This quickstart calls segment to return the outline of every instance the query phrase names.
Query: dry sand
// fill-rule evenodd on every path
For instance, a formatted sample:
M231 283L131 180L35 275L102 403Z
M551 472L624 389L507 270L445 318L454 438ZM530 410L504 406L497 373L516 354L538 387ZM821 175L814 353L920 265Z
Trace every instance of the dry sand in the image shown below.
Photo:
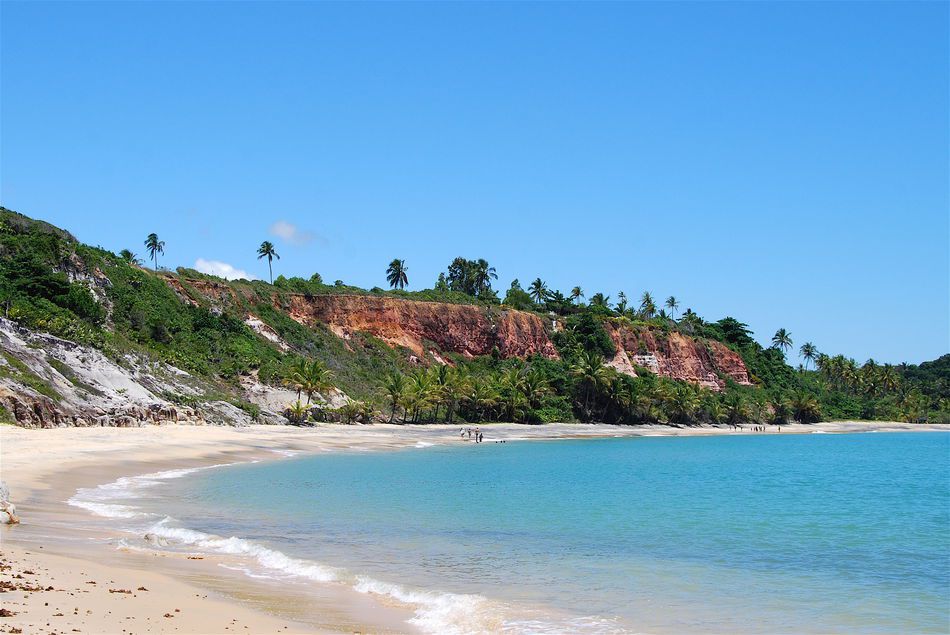
M392 604L342 588L296 589L262 583L219 567L221 559L206 557L199 559L160 551L119 549L100 519L65 503L80 487L92 487L124 476L228 462L283 458L288 453L313 453L331 449L380 450L410 448L419 444L461 444L458 425L401 426L395 425L352 426L326 425L313 428L254 426L243 428L174 426L134 428L64 428L38 431L0 425L0 475L8 485L22 521L21 525L0 528L0 578L2 582L0 632L47 633L208 633L413 632L411 607ZM655 426L624 427L580 424L519 425L495 424L481 426L487 440L671 435L677 436L750 434L752 429ZM874 422L833 422L806 426L782 425L781 434L879 431L948 430L948 426ZM763 434L780 433L770 425Z

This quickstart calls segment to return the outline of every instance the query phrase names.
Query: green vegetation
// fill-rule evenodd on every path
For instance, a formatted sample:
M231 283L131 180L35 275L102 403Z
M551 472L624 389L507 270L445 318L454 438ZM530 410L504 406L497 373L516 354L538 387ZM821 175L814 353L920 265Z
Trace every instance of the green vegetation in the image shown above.
M0 365L0 377L7 377L15 380L56 401L61 400L61 396L48 382L31 371L22 361L5 351L1 352L9 367Z
M514 279L501 301L492 286L498 274L486 260L454 259L432 289L408 291L406 261L393 259L385 274L391 290L365 290L338 282L326 285L318 273L309 278L277 276L271 285L263 281L226 281L191 270L159 271L158 258L165 246L155 233L144 241L154 272L142 268L136 255L125 249L120 255L80 244L65 231L0 207L0 306L6 316L25 326L93 346L117 360L130 351L172 364L205 379L214 393L184 401L225 400L257 416L256 407L238 398L237 379L254 372L266 384L288 386L297 392L298 404L288 404L287 417L300 423L314 416L347 422L366 420L375 409L392 421L603 421L611 423L672 422L677 424L812 421L835 418L950 421L950 355L919 365L858 364L839 355L824 354L808 341L799 348L805 366L792 369L784 356L794 346L790 332L779 328L767 348L757 343L746 325L731 317L709 322L687 307L677 319L681 301L670 295L659 309L651 291L644 291L635 302L619 291L615 305L603 291L587 296L577 285L566 296L537 277L526 290ZM427 368L410 362L410 351L393 348L365 333L354 333L345 341L321 325L306 327L287 315L295 295L377 295L381 297L528 310L558 323L550 335L561 359L502 360L498 353L470 360L444 351L453 366L433 365ZM604 363L617 352L606 327L623 326L662 342L677 332L710 349L716 341L735 351L746 364L753 386L739 386L727 380L722 393L655 376L639 367L637 378L621 374ZM33 374L21 361L8 355L0 374L15 378L56 400L60 397L46 380ZM312 399L333 385L357 401L342 408L313 410ZM286 353L244 323L249 314L258 318L291 348ZM52 363L75 386L91 391L64 365ZM258 249L258 258L280 258L267 240Z

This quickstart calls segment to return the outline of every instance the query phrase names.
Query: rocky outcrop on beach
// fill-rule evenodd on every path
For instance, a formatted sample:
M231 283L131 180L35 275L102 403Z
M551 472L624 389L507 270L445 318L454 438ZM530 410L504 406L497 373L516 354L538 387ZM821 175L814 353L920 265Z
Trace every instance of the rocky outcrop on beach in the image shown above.
M83 426L135 427L143 425L172 423L197 425L212 424L247 425L252 418L242 410L224 401L213 399L187 406L172 402L167 396L194 401L208 391L201 381L181 369L128 354L115 361L95 348L24 328L6 319L0 319L0 406L14 423L25 427L40 428Z
M691 382L715 391L723 390L729 381L742 385L751 385L747 369L740 356L720 342L693 337L675 331L665 332L659 329L608 321L605 327L617 350L616 354L609 364L619 372L636 377L638 366L662 377Z
M547 333L543 319L534 313L468 305L405 300L396 298L359 295L292 295L286 305L277 304L275 308L284 311L295 321L308 326L323 324L345 341L358 332L367 333L395 347L405 347L421 358L429 354L454 353L469 357L492 354L495 349L502 358L538 356L557 358L558 354Z

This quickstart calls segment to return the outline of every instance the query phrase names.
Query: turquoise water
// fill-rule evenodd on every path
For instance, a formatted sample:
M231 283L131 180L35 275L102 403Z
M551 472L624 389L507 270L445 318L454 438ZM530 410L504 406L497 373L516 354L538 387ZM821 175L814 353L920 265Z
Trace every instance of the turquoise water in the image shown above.
M944 633L950 631L950 435L942 433L882 433L878 434L757 436L539 441L428 448L385 453L341 453L206 470L166 484L161 496L175 497L175 516L152 527L191 546L247 556L249 572L321 583L341 581L361 591L393 597L417 608L415 625L432 632L510 631L515 632L635 632Z

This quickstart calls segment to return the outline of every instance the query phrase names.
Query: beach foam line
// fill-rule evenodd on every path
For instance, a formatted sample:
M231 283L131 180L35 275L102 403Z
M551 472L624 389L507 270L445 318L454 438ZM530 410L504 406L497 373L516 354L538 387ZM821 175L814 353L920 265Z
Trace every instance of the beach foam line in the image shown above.
M90 488L81 488L66 502L70 505L90 511L97 515L109 518L146 518L156 516L140 511L136 506L118 503L114 501L134 499L142 490L156 486L167 480L180 478L199 471L232 465L236 463L227 463L199 467L168 470L134 476L121 477L115 481Z
M90 488L80 488L68 503L107 518L137 519L148 520L150 524L124 528L126 532L138 536L148 533L164 538L172 549L183 547L206 553L247 558L258 568L220 563L220 567L240 572L253 579L286 580L297 579L319 583L341 583L357 592L388 597L413 609L415 615L407 621L424 632L442 635L458 635L498 633L544 635L560 635L566 632L581 632L593 635L611 635L630 632L615 628L610 621L594 617L574 617L550 620L548 616L529 617L516 608L480 595L415 589L361 575L354 575L344 569L305 559L296 558L248 539L233 536L224 537L174 525L174 518L144 511L130 502L147 489L200 471L240 464L224 463L200 467L176 469L120 478L112 482ZM117 549L160 551L155 546L140 547L120 538ZM420 442L415 447L428 447L436 444Z

